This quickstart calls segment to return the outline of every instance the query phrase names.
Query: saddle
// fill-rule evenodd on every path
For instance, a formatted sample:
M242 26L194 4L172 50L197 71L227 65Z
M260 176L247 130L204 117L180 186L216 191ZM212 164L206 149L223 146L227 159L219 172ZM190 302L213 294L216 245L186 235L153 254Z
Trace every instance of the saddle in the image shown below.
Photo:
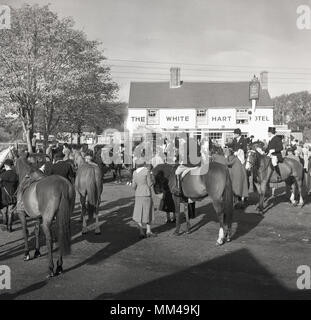
M26 175L20 184L18 188L18 193L23 194L27 188L28 188L34 183L40 180L45 176L42 172L38 171L34 171Z
M183 179L187 174L191 172L191 174L196 175L200 175L201 169L202 168L198 166L196 167L191 167L184 170L181 174L181 180L183 180Z

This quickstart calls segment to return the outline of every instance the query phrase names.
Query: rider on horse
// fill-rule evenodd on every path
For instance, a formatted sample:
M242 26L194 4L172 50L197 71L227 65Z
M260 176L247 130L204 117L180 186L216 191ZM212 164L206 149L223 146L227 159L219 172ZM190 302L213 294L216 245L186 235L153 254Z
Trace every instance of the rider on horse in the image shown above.
M275 127L269 127L268 129L268 133L270 140L267 147L266 151L269 157L271 157L272 164L274 169L278 176L277 180L282 180L281 175L278 163L283 161L283 158L281 153L283 149L283 146L281 138L276 135L276 131Z
M232 149L233 151L235 156L237 156L241 163L244 164L245 160L245 156L247 151L247 142L243 136L241 135L241 131L239 128L234 130L234 138L232 144Z

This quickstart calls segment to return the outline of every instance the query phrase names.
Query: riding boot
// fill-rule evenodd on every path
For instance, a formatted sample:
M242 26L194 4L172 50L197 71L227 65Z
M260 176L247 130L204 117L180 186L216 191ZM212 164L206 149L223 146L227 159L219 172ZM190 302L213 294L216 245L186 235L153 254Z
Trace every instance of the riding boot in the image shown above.
M274 165L274 169L278 176L277 177L278 182L279 181L283 180L282 179L279 167L277 164L275 167Z

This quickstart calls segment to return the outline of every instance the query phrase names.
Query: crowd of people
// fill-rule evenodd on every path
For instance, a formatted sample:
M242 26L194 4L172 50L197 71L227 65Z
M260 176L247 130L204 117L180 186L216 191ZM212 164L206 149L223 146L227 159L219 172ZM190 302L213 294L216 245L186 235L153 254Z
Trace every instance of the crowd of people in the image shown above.
M223 148L209 138L198 139L194 136L188 135L171 140L167 138L157 141L156 145L152 142L142 139L133 147L132 162L129 166L124 164L124 146L112 143L105 147L95 148L91 151L87 145L80 146L56 143L48 145L45 153L37 146L33 144L33 154L24 149L15 154L15 159L6 159L0 172L0 184L1 198L0 207L7 212L14 209L18 185L26 175L25 167L29 166L36 170L40 170L47 175L58 174L74 184L76 168L74 160L74 151L78 149L81 157L96 164L101 168L103 175L111 168L117 183L121 183L122 179L121 169L126 168L130 174L127 183L135 189L135 203L133 215L133 220L137 222L141 237L150 237L155 236L151 230L151 225L154 215L154 204L152 199L155 195L154 190L155 181L160 178L162 189L157 192L162 195L159 209L166 212L168 223L174 221L174 205L168 183L163 175L153 176L152 169L161 164L165 163L176 164L176 191L182 194L180 179L184 171L203 164L208 165L212 162L218 162L228 167L232 182L233 193L238 201L238 205L244 206L249 195L250 181L250 172L246 170L246 156L249 148L253 141L254 137L244 138L239 127L234 132L234 137ZM307 142L303 144L295 140L289 144L285 144L280 137L276 135L275 128L269 128L269 141L262 142L264 152L270 156L275 172L280 176L278 164L285 157L289 157L301 162L304 167L308 179L309 160L311 156L311 145ZM189 148L193 144L195 149ZM147 230L145 234L143 227Z

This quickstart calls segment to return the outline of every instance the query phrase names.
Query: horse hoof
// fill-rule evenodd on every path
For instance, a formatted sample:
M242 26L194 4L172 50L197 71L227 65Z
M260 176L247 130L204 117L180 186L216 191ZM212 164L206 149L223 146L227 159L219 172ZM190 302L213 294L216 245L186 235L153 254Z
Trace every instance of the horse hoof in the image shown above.
M293 202L292 204L295 208L296 207L298 206L297 202Z
M88 230L86 229L82 229L82 235L83 235L87 234Z
M224 244L224 240L219 240L221 241L217 240L216 243L217 248L218 247L223 245Z
M101 231L99 230L95 230L95 235L101 235Z
M52 271L50 271L46 277L48 279L53 278L55 275L56 274Z
M173 235L176 236L180 236L182 233L179 231L174 231Z
M23 260L25 261L29 261L30 259L30 255L28 254L24 256Z
M62 266L57 266L55 274L58 275L62 274L63 273L63 269Z
M36 250L34 254L34 257L32 258L37 259L35 258L41 257L41 254L39 250Z

